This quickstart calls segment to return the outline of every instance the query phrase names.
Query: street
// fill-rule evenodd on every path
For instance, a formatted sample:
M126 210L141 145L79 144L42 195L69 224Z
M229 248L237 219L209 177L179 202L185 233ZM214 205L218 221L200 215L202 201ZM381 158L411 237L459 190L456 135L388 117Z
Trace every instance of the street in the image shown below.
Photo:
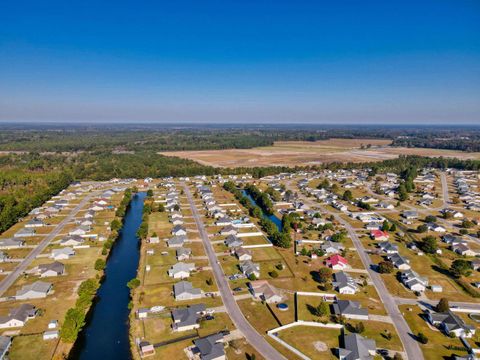
M75 216L88 202L94 195L98 194L98 191L88 195L57 225L55 229L42 240L25 258L17 267L0 282L0 296L2 296L7 290L18 278L28 267L31 263L48 245L60 232L66 224L70 222Z
M182 183L185 193L190 204L190 207L198 229L203 242L204 248L207 255L224 305L232 321L236 327L245 337L249 344L265 358L273 360L282 359L287 359L282 355L259 334L250 324L244 316L235 299L229 286L225 275L218 261L202 220L193 200L190 190L186 184Z

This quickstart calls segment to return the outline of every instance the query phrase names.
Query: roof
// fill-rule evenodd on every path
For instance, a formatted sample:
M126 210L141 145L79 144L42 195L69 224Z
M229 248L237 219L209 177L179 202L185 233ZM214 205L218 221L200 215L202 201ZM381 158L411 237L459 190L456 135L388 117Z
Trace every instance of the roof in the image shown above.
M186 326L196 324L200 316L199 314L207 309L204 304L196 304L186 308L181 308L172 310L172 317L175 323L181 326Z
M444 313L430 313L433 322L441 322L444 326L447 332L450 332L459 329L470 330L474 329L474 327L465 323L460 317L455 314L450 310Z
M358 334L351 334L347 335L343 334L343 341L344 347L339 349L343 359L348 360L359 360L357 359L366 360L373 359L373 356L369 353L376 350L376 345L374 340L367 339Z
M360 308L360 303L355 301L347 300L339 300L334 304L332 305L334 313L336 314L347 315L356 315L367 316L369 312L365 309Z
M4 323L11 320L11 319L15 319L24 322L30 317L34 316L36 312L35 306L34 306L30 304L23 304L18 307L14 308L9 312L8 316L1 316L0 319L0 323Z
M175 296L177 296L181 294L186 293L194 295L198 295L201 294L201 290L197 288L193 288L192 283L191 283L187 281L181 281L179 282L174 284L174 290Z
M206 337L194 340L195 346L199 349L200 353L200 358L203 360L211 360L225 355L223 341L223 336L220 332Z
M343 257L337 254L335 254L327 259L327 263L328 263L332 265L341 264L348 264L348 261Z
M55 262L47 264L42 264L38 266L39 271L42 273L49 271L53 271L57 273L63 273L65 266L63 263L56 261Z
M46 293L51 289L52 285L53 284L41 281L39 281L33 282L35 283L25 285L19 290L17 292L17 296L22 295L30 291L32 291L42 293Z

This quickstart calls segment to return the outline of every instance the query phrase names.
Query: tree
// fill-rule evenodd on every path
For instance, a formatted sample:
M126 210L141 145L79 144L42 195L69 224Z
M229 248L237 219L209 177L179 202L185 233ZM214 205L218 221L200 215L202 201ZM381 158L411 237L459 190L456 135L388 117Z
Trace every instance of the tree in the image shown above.
M141 284L139 279L135 278L131 279L127 284L127 287L132 290L136 288Z
M62 340L68 343L73 343L77 338L78 334L85 324L85 313L81 309L75 308L70 308L67 312L65 316L64 322L60 330L60 336Z
M403 183L399 185L398 190L399 199L400 201L404 201L408 199L408 194L405 186Z
M158 207L158 211L161 212L165 212L165 206L163 204L159 204Z
M279 276L277 271L273 270L270 272L269 273L270 277L275 278L277 278Z
M395 353L394 358L393 356L393 360L403 360L403 358L401 354L399 353Z
M381 261L378 265L378 272L384 274L388 274L393 272L394 268L394 266L392 262L388 261Z
M318 281L321 283L326 283L330 281L332 276L332 271L331 269L326 267L323 267L319 269L318 274Z
M439 312L443 313L449 311L450 309L449 302L447 298L441 298L437 305L436 306L436 311Z
M434 254L437 251L438 247L436 238L433 236L427 236L423 238L421 243L419 245L422 250L426 253L430 254Z
M122 224L121 223L118 219L114 219L114 221L113 219L110 225L110 227L112 231L116 231L118 232L121 228Z
M390 232L392 232L392 233L396 231L397 229L396 225L393 223L392 223L390 228Z
M351 191L350 190L346 190L343 194L342 199L345 201L349 201L350 203L353 199L353 195Z
M329 306L327 302L323 301L321 301L318 306L314 308L314 315L319 316L317 317L322 317L326 316L330 314Z
M450 269L450 271L455 277L468 276L471 274L471 268L470 264L467 260L461 259L457 259L452 262Z
M422 224L417 227L417 232L420 233L424 233L428 231L428 226L426 224Z
M417 335L417 338L419 342L423 344L427 344L429 340L423 333L419 332Z
M471 220L465 219L462 222L461 226L466 229L474 227L475 225Z
M212 278L208 278L206 281L207 285L212 286L213 285L213 281Z
M100 259L97 259L94 266L95 270L100 271L104 270L105 266L106 266L106 262L102 259L98 258Z
M385 221L383 222L381 230L383 231L387 231L390 230L390 225L388 221L387 220L383 220Z
M436 216L431 215L427 215L425 218L425 222L431 222L435 223L437 220Z
M149 198L153 197L154 194L152 189L149 189L147 192L147 197L151 197Z

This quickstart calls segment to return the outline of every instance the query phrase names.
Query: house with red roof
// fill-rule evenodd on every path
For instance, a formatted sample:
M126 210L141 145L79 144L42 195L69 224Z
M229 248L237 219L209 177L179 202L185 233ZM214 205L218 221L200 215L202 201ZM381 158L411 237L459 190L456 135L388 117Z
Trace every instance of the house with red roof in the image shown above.
M372 230L370 233L370 237L375 240L381 241L385 241L389 239L389 236L388 232L380 230Z
M337 254L335 254L327 259L325 263L328 266L335 270L343 270L347 268L348 266L348 261L343 257Z

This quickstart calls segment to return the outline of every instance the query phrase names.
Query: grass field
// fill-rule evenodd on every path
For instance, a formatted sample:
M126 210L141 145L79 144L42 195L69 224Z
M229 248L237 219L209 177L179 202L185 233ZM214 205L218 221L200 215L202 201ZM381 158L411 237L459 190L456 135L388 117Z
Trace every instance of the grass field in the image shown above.
M284 166L293 165L312 165L331 162L365 162L378 161L395 158L401 155L411 155L455 157L466 159L480 159L480 153L467 153L459 151L436 149L389 147L391 140L377 139L330 139L313 142L297 141L283 141L277 142L272 146L249 149L240 149L218 150L161 152L163 155L180 157L194 160L202 164L220 167ZM370 149L360 149L362 145L372 144Z

